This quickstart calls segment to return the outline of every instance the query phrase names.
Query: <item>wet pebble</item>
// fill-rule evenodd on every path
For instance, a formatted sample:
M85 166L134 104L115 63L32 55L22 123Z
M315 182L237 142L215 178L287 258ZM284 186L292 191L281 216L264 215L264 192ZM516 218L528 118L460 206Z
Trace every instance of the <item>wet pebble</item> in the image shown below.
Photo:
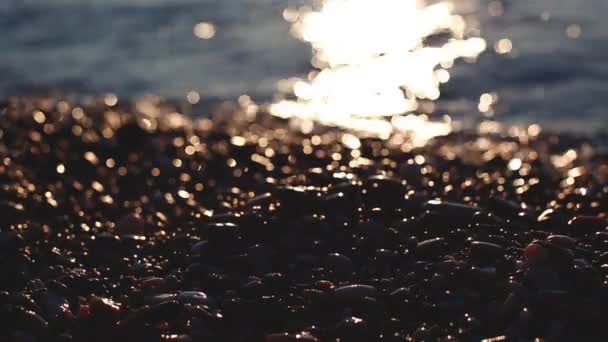
M183 291L178 294L175 298L176 298L178 302L182 303L197 304L206 304L210 301L209 300L208 296L203 292L199 291Z
M565 235L551 235L546 238L546 241L555 244L564 248L571 249L575 246L576 242L577 241L573 238Z
M116 222L115 230L117 235L143 235L145 230L145 225L144 221L140 215L133 213L125 215Z
M357 284L352 285L348 285L336 288L334 292L335 297L340 300L347 301L359 300L368 297L376 297L377 291L375 287L369 285Z
M501 246L497 244L486 242L477 241L473 241L470 246L471 250L472 257L483 259L484 258L505 258L505 249Z
M447 245L444 238L435 238L433 239L429 239L418 243L415 249L416 254L422 257L438 257L444 255L447 251Z
M305 333L288 334L290 333L277 333L268 335L264 338L264 342L316 342L321 341L313 336L309 334L304 332Z
M599 231L608 228L608 222L601 218L593 216L577 216L568 221L568 225L572 231L578 234L585 233L591 233Z

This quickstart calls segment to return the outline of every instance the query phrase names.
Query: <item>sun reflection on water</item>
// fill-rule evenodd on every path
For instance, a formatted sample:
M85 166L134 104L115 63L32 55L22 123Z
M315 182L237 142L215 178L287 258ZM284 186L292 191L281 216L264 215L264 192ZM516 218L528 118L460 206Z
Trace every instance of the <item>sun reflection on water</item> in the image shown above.
M449 81L450 75L448 70L457 58L476 58L487 46L482 38L465 36L467 25L462 16L453 14L452 4L445 2L428 4L423 1L409 0L324 0L317 10L309 7L285 9L283 17L292 24L292 35L311 44L313 51L311 63L315 68L306 79L290 79L281 83L281 98L269 107L271 114L285 118L291 118L302 127L310 128L312 122L366 132L386 138L393 132L409 132L416 144L421 144L434 136L448 134L451 129L450 119L432 122L425 116L399 115L416 112L419 99L436 100L440 95L439 85Z

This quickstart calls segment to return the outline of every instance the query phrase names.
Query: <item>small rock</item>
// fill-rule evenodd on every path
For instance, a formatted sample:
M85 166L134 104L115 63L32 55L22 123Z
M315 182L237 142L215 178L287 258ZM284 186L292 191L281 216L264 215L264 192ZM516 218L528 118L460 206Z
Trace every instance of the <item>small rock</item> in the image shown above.
M161 303L175 300L178 296L175 294L169 293L165 293L163 294L159 294L151 296L146 297L146 301L145 299L146 304L150 305L159 304Z
M546 241L562 247L564 248L571 249L575 246L576 242L577 241L573 238L569 236L565 235L551 235L546 238Z
M444 238L436 238L432 239L429 239L418 243L415 249L415 253L420 256L425 257L435 257L443 255L447 252L447 245Z
M327 268L332 271L337 278L341 280L347 280L351 278L354 271L355 270L352 261L349 257L337 253L333 253L328 255L325 259L325 263Z
M182 303L197 304L207 304L209 301L208 295L203 292L199 291L184 291L180 293L179 293L176 298L178 302Z
M524 252L524 256L528 262L533 263L538 263L546 261L548 257L548 252L545 247L537 243L533 242L525 247Z
M341 300L348 301L361 299L365 297L375 297L377 292L376 288L372 286L368 285L358 284L349 285L340 287L335 289L334 293L337 298Z
M505 249L501 246L497 244L486 242L476 241L471 242L471 253L473 257L480 258L505 258Z
M437 200L431 200L426 202L423 206L425 210L437 213L446 217L459 218L468 217L472 217L473 215L482 210L478 207L459 203Z
M127 235L143 235L145 228L145 223L143 219L140 215L135 213L131 213L124 216L117 222L115 226L115 230L116 234L120 236Z
M205 256L207 252L208 254L209 249L209 245L208 241L204 240L197 242L193 244L190 251L193 256Z
M120 316L120 305L116 303L109 299L95 296L92 296L88 303L91 318L96 320L102 322L112 323L117 322Z
M141 282L141 286L142 290L154 290L162 288L165 284L165 279L157 277L152 277L144 279Z
M267 335L264 339L265 342L317 342L320 340L315 337L305 332L301 333L294 334L284 333L278 333Z
M587 233L591 233L599 231L605 229L608 225L608 223L604 219L594 216L577 216L568 221L568 226L575 232Z
M192 342L193 338L189 335L185 334L162 334L161 337L160 342Z
M403 201L404 201L405 189L400 180L382 175L374 175L365 180L362 191L363 199L367 205L371 207L375 206L392 207L400 206Z

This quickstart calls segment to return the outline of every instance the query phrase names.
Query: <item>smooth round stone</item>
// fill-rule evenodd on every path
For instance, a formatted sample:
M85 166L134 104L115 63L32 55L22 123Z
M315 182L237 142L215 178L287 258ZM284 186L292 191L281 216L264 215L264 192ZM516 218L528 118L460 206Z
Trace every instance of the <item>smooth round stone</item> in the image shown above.
M556 211L555 211L552 209L546 209L537 217L537 221L540 222L544 222L549 220L553 218L552 217L556 215Z
M601 231L596 233L595 234L595 240L599 242L604 242L608 241L608 231Z
M382 224L372 221L367 222L362 222L356 225L354 229L356 233L365 238L365 243L370 244L376 246L376 248L392 246L399 242L399 234L396 230L389 228Z
M576 242L576 239L566 235L551 235L546 238L546 241L562 247L564 248L571 249L575 246Z
M502 218L490 212L477 211L479 212L474 213L471 219L473 223L479 226L485 226L486 228L490 228L494 226L505 226L506 221Z
M333 271L335 275L342 279L347 279L351 277L354 271L354 267L351 258L337 253L333 253L328 255L325 259L325 264L326 262L327 267Z
M410 295L410 290L406 287L401 287L391 292L389 295L391 299L396 298L404 298Z
M594 232L599 231L605 229L608 225L607 221L599 217L593 216L577 216L568 221L568 226L575 231L588 232Z
M431 200L426 202L423 206L424 210L434 212L444 216L455 217L471 217L477 212L481 211L481 208L465 204L453 202L437 200Z
M240 239L240 235L239 228L236 224L229 222L225 222L223 223L210 223L205 227L207 231L208 237L209 242L213 244L218 243L231 243L235 242Z
M182 303L197 304L204 304L208 303L209 299L207 295L203 292L199 291L186 291L179 293L176 298L178 302Z
M92 296L88 303L91 317L102 321L111 322L117 322L120 316L120 305L116 303L109 299L95 296Z
M257 244L247 248L247 254L249 258L249 262L255 274L266 273L272 269L272 263L273 257L277 252L270 247L262 245Z
M506 253L505 249L501 246L497 244L486 242L477 241L473 241L470 247L472 256L480 258L501 258L505 257L505 253Z
M54 292L49 290L43 295L42 300L38 303L43 307L47 317L51 318L54 320L65 318L72 317L72 313L70 309L68 301L63 297Z
M278 186L274 189L273 194L281 203L281 209L285 210L298 212L302 210L306 211L317 206L319 199L313 192L307 190L306 188L297 186Z
M268 335L264 338L264 342L316 342L321 341L313 336L307 333L303 332L303 333L292 334L286 333L277 333Z
M361 299L367 297L375 297L377 293L377 289L373 286L360 284L355 284L351 285L348 285L336 288L334 291L334 294L338 299L347 301Z
M335 284L332 282L328 280L320 280L315 283L316 287L322 290L327 291L335 288Z
M407 239L406 244L408 248L408 249L413 250L415 249L419 242L419 240L414 236L412 236Z
M382 175L373 175L368 178L364 183L364 187L369 189L369 188L385 190L383 189L391 189L401 191L403 186L402 182L399 179Z
M199 241L193 244L190 251L192 255L203 255L208 249L208 241L204 240L200 241Z
M327 301L328 295L326 292L316 289L304 289L301 294L302 298L304 298L306 301L313 302Z
M271 193L264 193L254 197L247 202L245 206L250 209L259 210L268 207L271 203L273 199L273 198Z
M529 230L529 231L521 235L528 237L526 238L531 238L535 240L543 240L547 238L547 237L551 235L552 234L544 230Z
M288 285L288 280L282 273L276 272L269 272L271 273L263 274L262 281L264 285L273 291L283 290L290 285Z
M209 218L209 222L214 223L225 223L230 222L235 224L240 221L240 217L232 213L221 213L213 215Z
M142 324L169 321L178 317L181 306L177 301L167 301L149 306L150 305L145 305L133 311L126 317L118 323L118 327L122 329L128 330L132 328L139 328Z
M176 294L166 293L164 294L159 294L151 296L147 296L145 300L146 304L153 305L171 301L175 300L177 296Z
M351 198L354 200L360 192L360 188L356 182L351 181L349 182L342 182L331 185L327 191L331 194L337 194L342 193L345 198Z
M240 292L241 296L249 298L260 296L264 293L267 292L265 287L263 283L260 279L252 279L248 281L242 286L242 287Z
M568 223L572 216L566 211L563 209L557 208L555 209L547 209L540 214L537 218L537 222L542 226L552 230L553 231L560 231L564 229L567 229Z
M438 271L441 272L449 272L454 270L458 268L460 263L456 260L444 260L439 262L435 264Z
M164 278L154 277L150 277L152 278L147 278L141 281L141 288L145 290L151 290L161 288L165 285L165 280Z
M185 334L166 334L161 336L161 342L192 342L193 338L189 335Z
M124 234L126 235L122 235L120 240L121 242L121 248L125 251L133 251L139 248L144 244L145 244L147 240L146 236L142 235Z
M415 254L425 257L433 257L440 256L445 254L447 250L447 245L444 238L435 238L419 242L415 249Z
M336 333L340 341L365 342L372 341L372 335L368 325L366 321L360 318L356 317L347 317L337 324L336 329L335 327Z
M391 206L389 207L399 206L404 199L405 189L403 185L399 179L394 178L381 175L374 175L364 181L362 193L364 200L370 204L376 204L381 205L384 207Z
M518 203L498 197L492 195L488 200L487 208L494 213L499 216L504 217L517 217L522 210L522 207Z
M356 198L351 194L347 194L343 192L339 192L326 195L321 198L322 206L326 208L326 212L330 215L334 216L338 213L349 215L356 209Z
M377 249L374 253L374 261L379 264L384 265L390 265L397 257L397 253L394 251L386 249Z
M572 262L575 256L573 251L556 244L549 242L541 241L536 242L540 244L547 250L548 254L549 261L553 263L555 267L562 268L567 268ZM575 249L589 256L590 252L586 254L583 249L579 249Z
M120 236L127 235L143 235L145 228L145 223L142 217L138 214L134 213L131 213L124 216L117 222L115 226L115 230L116 234Z
M526 260L532 263L537 263L542 262L547 260L548 256L548 252L545 247L537 243L533 242L524 248L524 256Z
M38 336L45 336L49 329L49 323L42 317L33 311L27 310L20 306L10 306L10 308L4 308L10 310L10 317L6 317L6 319L10 319L16 326L14 328L27 330L29 332Z
M411 234L419 231L421 227L420 227L419 223L416 219L412 218L403 218L398 222L394 225L398 232L403 233L401 234L411 235Z
M117 247L120 243L120 239L118 236L108 232L102 232L95 235L95 239L92 245L100 249L104 249L111 250Z

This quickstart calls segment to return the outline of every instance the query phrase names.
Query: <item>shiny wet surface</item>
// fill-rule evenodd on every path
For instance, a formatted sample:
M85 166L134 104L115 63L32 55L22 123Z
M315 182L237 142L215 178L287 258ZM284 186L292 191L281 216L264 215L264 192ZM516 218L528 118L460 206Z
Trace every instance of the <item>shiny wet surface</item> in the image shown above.
M89 341L126 340L169 341L215 340L228 341L451 341L561 339L605 340L604 320L608 306L607 159L604 136L590 141L566 134L554 135L533 126L506 134L459 132L436 138L419 147L397 132L387 140L360 138L333 128L304 134L289 130L286 122L261 113L254 121L246 112L192 122L170 104L153 101L131 105L105 97L77 103L51 98L2 100L0 135L1 218L0 237L0 318L0 336L29 341Z
M30 92L34 89L55 88L78 94L112 92L127 97L149 93L184 99L189 91L195 90L203 96L235 99L244 93L269 101L276 92L277 81L295 76L305 76L310 69L310 46L289 36L289 25L283 18L283 10L288 7L298 7L306 3L298 1L167 1L115 0L111 1L30 0L26 1L4 1L0 6L1 44L4 50L0 58L0 69L4 76L0 82L0 93L5 95ZM488 43L488 50L473 64L458 62L450 71L452 80L443 86L438 111L469 119L476 118L481 94L496 92L499 99L495 107L498 119L504 121L537 122L560 129L591 129L602 127L607 121L605 84L608 77L605 62L606 1L481 1L455 1L455 10L474 22L480 22L480 34ZM193 33L193 27L200 22L211 22L217 31L211 39L199 39Z

